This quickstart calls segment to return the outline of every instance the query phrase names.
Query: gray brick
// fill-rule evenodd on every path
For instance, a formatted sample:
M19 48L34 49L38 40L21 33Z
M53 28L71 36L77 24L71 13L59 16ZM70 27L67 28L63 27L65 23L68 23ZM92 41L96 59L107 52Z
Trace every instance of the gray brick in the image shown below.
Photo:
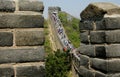
M91 61L91 67L95 69L99 70L104 73L107 73L107 69L109 69L107 67L108 63L107 65L108 61L109 60L100 59L96 58L92 58L90 59Z
M110 45L106 46L106 56L110 58L115 58L116 56L116 58L120 57L120 45L119 44L117 45Z
M120 38L119 40L120 36L120 31L118 30L114 30L116 31L109 31L105 32L106 36L106 42L109 43L120 43Z
M84 55L79 55L80 59L80 65L85 66L83 67L89 68L89 57Z
M15 1L13 0L0 0L0 11L3 12L14 12L15 10Z
M38 28L43 27L44 19L40 13L34 12L29 12L31 11L27 12L22 12L8 13L0 13L0 28Z
M98 32L95 31L91 31L90 34L90 42L94 44L100 44L105 43L105 32L104 31Z
M107 60L95 58L92 58L91 61L91 67L100 71L104 73L115 73L120 72L120 60L118 59L111 59Z
M12 46L13 44L13 34L10 32L0 32L0 46Z
M0 77L14 77L14 70L12 65L10 64L2 64L4 65L0 65Z
M95 50L96 57L102 58L106 58L107 57L106 54L107 53L106 50L105 46L97 46L96 45ZM109 52L109 51L108 50L108 52Z
M117 74L110 74L106 77L120 77L120 73L115 73Z
M95 77L107 77L107 75L101 72L97 71L95 71Z
M101 58L119 58L120 56L120 51L119 53L120 48L120 45L118 44L115 44L111 45L101 46L97 46L95 47L95 51L96 57Z
M81 37L80 41L83 43L89 43L89 37L88 39L89 32L87 31L81 31L80 34L80 39Z
M38 0L19 0L19 10L22 11L30 11L43 12L44 9L43 2L42 2Z
M43 30L35 31L37 30L34 30L30 31L17 31L15 34L16 41L15 39L16 43L16 45L19 46L37 46L45 44L44 43L45 37L44 39L44 34Z
M42 47L22 47L20 48L0 48L0 63L14 63L18 62L16 63L23 62L31 62L40 61L44 61L44 56L45 56L44 52L44 48Z
M94 72L93 71L86 68L82 66L79 67L79 72L82 77L94 77Z
M116 29L120 29L120 14L119 16L115 15L112 15L112 17L109 16L104 18L105 21L106 29L112 30Z
M85 22L80 22L79 27L80 25L80 30L93 30L94 29L93 24L93 22L89 21L83 21Z
M15 66L16 70L16 76L14 77L45 77L45 68L44 64L39 62L40 63L27 63L19 64Z
M110 15L115 14L120 14L120 10L119 6L108 2L107 3L105 2L94 2L96 3L92 3L88 5L85 9L85 10L82 11L81 15L80 15L82 20L88 20L92 21L92 20L96 21L97 20L101 20L104 16L106 14Z
M108 69L107 69L109 73L115 73L120 72L120 59L110 59L112 60L108 60Z
M95 50L93 49L95 49L93 45L82 45L77 49L78 51L78 52L84 55L86 55L94 57L95 55Z
M99 21L95 21L96 26L96 30L106 30L105 20L103 19Z

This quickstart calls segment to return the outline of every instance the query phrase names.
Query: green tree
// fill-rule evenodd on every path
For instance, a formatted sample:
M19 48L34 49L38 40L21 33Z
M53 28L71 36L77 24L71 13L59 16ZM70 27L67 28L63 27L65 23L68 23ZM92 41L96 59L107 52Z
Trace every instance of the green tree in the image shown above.
M71 67L68 53L60 51L61 50L59 50L54 53L56 54L49 54L47 58L46 59L46 77L67 77L67 73L68 73Z

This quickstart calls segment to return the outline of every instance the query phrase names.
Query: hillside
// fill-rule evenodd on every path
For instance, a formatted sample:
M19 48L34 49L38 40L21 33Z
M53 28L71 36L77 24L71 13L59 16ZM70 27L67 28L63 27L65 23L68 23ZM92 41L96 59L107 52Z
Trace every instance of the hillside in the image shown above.
M68 36L69 39L74 46L75 48L76 46L76 48L80 46L80 41L79 28L79 22L80 20L72 16L65 12L59 12L59 17L64 27L65 31Z

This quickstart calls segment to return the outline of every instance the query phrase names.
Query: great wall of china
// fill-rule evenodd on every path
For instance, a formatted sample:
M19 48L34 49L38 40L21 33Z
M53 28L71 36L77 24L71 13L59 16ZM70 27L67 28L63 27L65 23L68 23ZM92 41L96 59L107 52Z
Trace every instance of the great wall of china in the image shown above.
M39 1L20 0L16 1L12 0L0 0L0 77L45 77L45 66L44 61L45 57L44 48L44 28L43 30L44 24L44 18L42 15L44 8L43 3Z
M42 16L44 9L44 7L43 2L35 0L29 1L31 0L0 0L0 12L0 77L45 77L45 63L44 65L45 59L44 42L45 40L44 29L44 17ZM92 3L81 13L80 30L81 42L80 47L75 49L72 53L72 63L74 75L76 77L120 77L120 24L120 7L116 5L109 3ZM58 39L56 42L57 49L62 49L62 47L61 43L57 36L53 39ZM60 11L60 8L54 8L48 10L56 11L56 10ZM51 24L53 28L53 32L55 32L53 21L51 21Z

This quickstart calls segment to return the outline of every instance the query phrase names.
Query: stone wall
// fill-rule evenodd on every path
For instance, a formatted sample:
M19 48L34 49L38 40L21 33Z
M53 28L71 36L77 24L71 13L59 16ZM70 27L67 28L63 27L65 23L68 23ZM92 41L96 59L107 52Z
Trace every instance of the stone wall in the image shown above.
M45 73L44 58L44 39L44 28L43 30L44 24L44 18L42 15L42 13L44 9L43 3L39 1L35 0L17 0L0 0L0 77L45 77Z
M81 42L81 46L78 48L76 53L77 53L81 61L77 60L76 63L75 63L79 73L79 77L120 77L120 38L120 7L111 3L93 3L89 5L88 6L81 14L80 30Z
M63 50L63 45L58 36L57 31L55 26L56 24L56 22L53 17L53 13L57 13L57 15L59 11L60 13L61 9L60 7L50 7L48 8L48 12L49 16L48 14L49 18L49 21L52 32L53 36L52 38L55 43L55 46L56 50L55 48L56 52L58 49ZM57 22L57 24L58 24L58 23Z

